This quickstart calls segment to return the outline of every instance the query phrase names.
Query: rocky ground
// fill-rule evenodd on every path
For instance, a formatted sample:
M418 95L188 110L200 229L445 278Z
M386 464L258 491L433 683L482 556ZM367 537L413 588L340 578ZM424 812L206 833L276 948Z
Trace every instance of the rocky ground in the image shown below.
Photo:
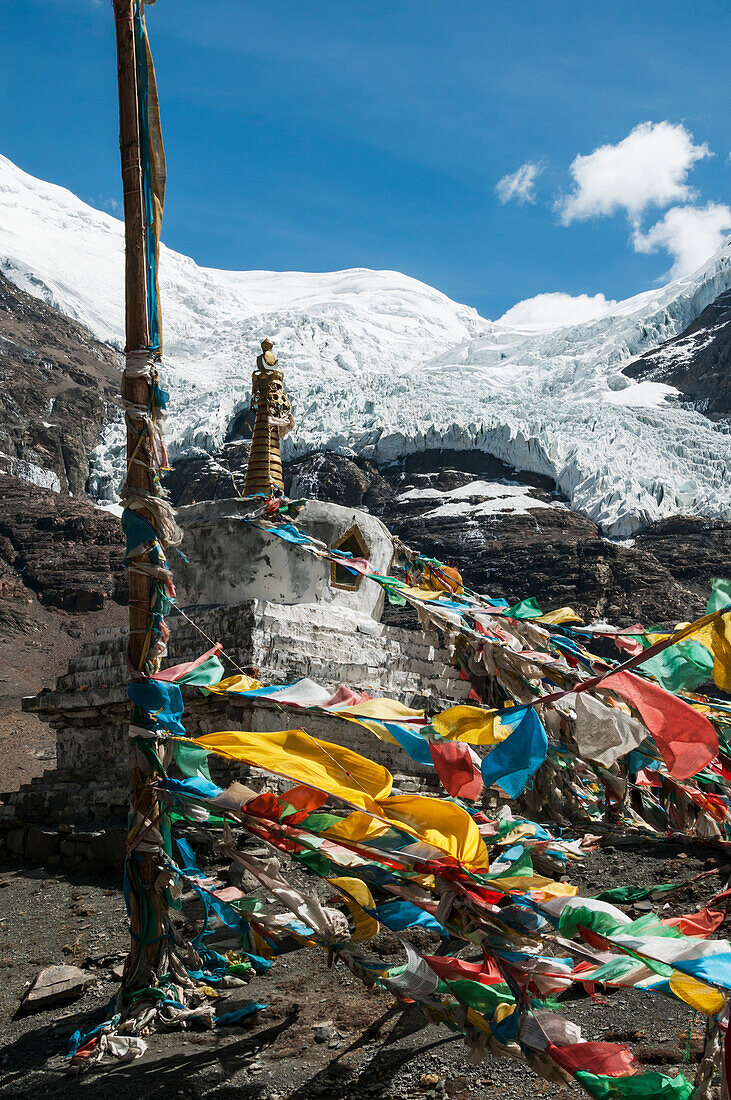
M80 1074L70 1068L65 1054L72 1032L89 1030L107 1018L119 983L112 970L121 963L127 942L126 921L118 877L102 877L91 866L71 872L52 867L4 866L0 876L0 1096L29 1099L45 1092L64 1099L157 1096L299 1100L360 1100L364 1095L393 1100L410 1098L472 1100L500 1096L520 1100L543 1096L566 1100L577 1092L540 1081L524 1066L491 1056L474 1067L460 1038L425 1022L414 1008L400 1009L386 993L368 992L341 966L329 971L324 957L307 948L283 955L269 972L234 992L223 1008L254 1000L269 1006L244 1027L150 1035L148 1052L136 1063L94 1065ZM562 1010L582 1027L586 1039L626 1042L648 1066L672 1075L682 1069L692 1079L702 1047L703 1021L677 1001L626 990L564 999ZM664 916L697 910L724 886L731 868L709 848L661 843L639 848L609 847L589 855L569 876L584 892L594 893L610 885L646 885L652 882L678 882L679 889L652 906ZM23 989L42 967L55 963L73 964L85 970L92 984L78 1000L26 1015L17 1013ZM395 936L380 935L377 950L395 963L401 956ZM639 903L633 914L639 916L649 903ZM682 886L701 873L704 879Z

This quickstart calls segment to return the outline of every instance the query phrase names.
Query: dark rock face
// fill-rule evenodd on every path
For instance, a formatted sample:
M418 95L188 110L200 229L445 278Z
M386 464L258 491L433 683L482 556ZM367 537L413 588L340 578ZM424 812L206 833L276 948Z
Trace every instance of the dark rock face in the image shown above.
M550 479L528 473L518 473L500 460L482 452L468 451L437 450L416 453L381 469L372 462L361 459L354 460L332 453L316 453L286 464L285 488L289 496L310 496L340 504L366 508L383 517L408 488L431 488L443 491L459 488L479 479L494 481L508 480L529 486L539 499L549 499L556 487ZM399 514L421 513L425 507L401 501L397 510Z
M243 495L250 442L241 440L225 445L213 455L203 450L189 451L175 460L174 468L164 476L165 487L173 504L177 507L205 500L225 499Z
M126 580L122 567L123 545L119 519L96 509L88 500L61 495L7 475L0 475L0 755L3 765L3 790L32 778L55 760L55 733L33 715L22 714L22 697L52 686L57 676L64 673L69 662L98 629L107 630L125 621Z
M640 357L623 370L626 375L633 378L662 382L675 387L688 397L696 408L711 418L723 418L731 416L731 292L725 292L710 305L679 335Z
M618 624L671 624L703 614L713 576L727 574L731 557L731 525L681 516L650 526L631 546L604 540L594 522L564 507L546 479L514 472L495 459L472 452L433 452L411 456L407 462L378 470L373 465L327 454L313 455L287 467L288 486L296 492L302 487L315 497L368 508L382 518L391 531L412 548L461 568L467 586L513 602L535 595L547 611L567 603L588 620L603 618ZM484 498L477 489L473 497L463 487L494 480L522 486L536 500L554 507L527 507L527 512L430 517L436 501L402 498L409 489L461 490L473 504ZM392 621L404 621L403 613L391 608L387 613Z
M285 487L289 496L293 498L314 496L319 499L365 509L380 515L388 502L395 498L394 488L374 463L364 461L357 463L346 457L330 453L317 453L287 464L285 475Z
M685 544L682 563L667 556L666 562L653 552L654 540L652 527L644 534L642 548L623 546L601 538L593 522L569 511L541 509L524 516L484 518L466 527L457 520L450 523L413 518L387 520L392 531L414 548L460 567L466 583L477 590L515 602L528 596L535 596L545 611L567 604L588 620L604 618L616 624L672 622L702 614L708 596L710 574L721 565L699 530ZM731 546L731 527L724 532L727 557Z
M635 542L635 551L648 553L684 587L696 593L698 601L706 602L712 577L728 577L731 572L731 524L720 521L709 521L694 517L677 516L654 524L639 535Z
M0 274L0 471L23 475L23 463L49 472L57 477L61 492L83 495L88 477L89 453L96 446L104 422L119 411L117 406L120 360L116 353L94 339L89 331L39 300L19 290Z
M30 590L44 606L74 613L90 612L101 609L107 600L126 601L126 581L122 566L123 544L119 520L85 501L64 496L6 475L0 475L0 591L10 603L22 597L25 590Z

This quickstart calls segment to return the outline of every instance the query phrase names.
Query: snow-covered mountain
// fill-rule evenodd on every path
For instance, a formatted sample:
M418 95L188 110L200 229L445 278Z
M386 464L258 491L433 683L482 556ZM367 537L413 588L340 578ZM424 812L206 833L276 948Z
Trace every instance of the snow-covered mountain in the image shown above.
M397 272L358 269L326 274L218 271L199 267L192 260L163 247L160 266L165 346L164 380L171 393L172 451L219 446L234 412L247 400L253 360L263 335L274 338L298 422L289 448L299 454L322 447L385 462L416 450L443 447L486 450L513 466L552 477L572 503L616 537L630 535L649 522L682 512L731 520L731 434L693 410L666 403L672 388L657 382L632 382L621 370L634 359L680 333L731 284L731 240L698 273L610 307L604 315L576 325L530 327L485 319L430 287ZM123 338L123 225L63 189L32 178L0 156L0 268L11 281L89 327L96 337L120 348ZM95 454L93 484L100 499L112 499L121 474L122 432L118 423L109 427Z
M731 418L731 292L726 292L717 298L679 335L660 346L645 353L625 368L625 373L632 378L665 383L677 388L693 406L713 419Z

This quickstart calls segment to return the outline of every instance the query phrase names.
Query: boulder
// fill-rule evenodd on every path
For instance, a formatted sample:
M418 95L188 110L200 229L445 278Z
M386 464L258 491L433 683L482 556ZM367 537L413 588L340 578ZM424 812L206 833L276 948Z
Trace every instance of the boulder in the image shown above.
M38 1010L58 1003L71 1001L79 998L93 981L93 977L77 967L62 964L48 966L38 973L23 997L21 1003L21 1012L28 1012Z

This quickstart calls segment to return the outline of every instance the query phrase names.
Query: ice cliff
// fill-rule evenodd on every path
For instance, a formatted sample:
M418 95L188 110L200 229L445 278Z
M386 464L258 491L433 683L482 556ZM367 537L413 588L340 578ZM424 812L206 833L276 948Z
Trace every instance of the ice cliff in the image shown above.
M165 344L164 381L171 394L172 453L220 445L234 411L247 401L254 356L263 335L274 338L298 420L289 453L325 448L386 462L416 450L444 447L486 450L513 466L552 476L572 504L614 537L630 536L647 523L681 512L731 520L731 434L694 411L668 402L669 386L651 382L632 383L620 370L636 357L678 334L731 285L731 239L699 272L615 305L604 316L576 325L529 327L487 320L425 284L396 272L359 269L325 274L220 271L198 267L191 259L163 247L160 266ZM123 237L121 221L90 207L65 189L34 179L0 156L0 268L12 282L89 327L97 338L120 348L123 341ZM91 486L99 500L113 500L121 476L122 430L116 423L108 428L94 455Z

